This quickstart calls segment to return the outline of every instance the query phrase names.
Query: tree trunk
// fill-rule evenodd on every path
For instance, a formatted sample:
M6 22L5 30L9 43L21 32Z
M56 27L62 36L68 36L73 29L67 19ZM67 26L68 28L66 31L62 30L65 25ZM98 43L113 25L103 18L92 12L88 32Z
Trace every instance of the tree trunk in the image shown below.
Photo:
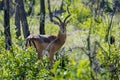
M26 14L24 7L24 5L23 0L17 0L19 4L20 15L19 16L22 24L22 28L24 36L24 38L27 38L30 34L30 33L27 21Z
M21 36L20 23L20 19L19 15L20 17L19 11L20 13L19 9L19 5L16 5L15 12L16 10L15 15L15 22L16 30L16 34L17 38ZM18 4L18 0L15 0L15 3Z
M40 0L40 12L41 10L40 19L40 31L39 29L40 33L41 34L45 34L44 25L45 27L45 4L44 0Z
M64 3L64 0L62 0L60 8L61 11L64 11L63 7Z
M9 0L9 12L10 18L14 15L15 11L13 8L13 3L14 5L13 0Z
M0 10L3 10L3 1L4 0L0 1Z
M48 0L48 7L49 13L50 21L53 22L53 16L51 10L50 0Z
M10 23L9 10L9 0L3 0L4 6L4 33L5 37L6 49L9 50L11 45L12 45L11 37L10 30Z
M31 0L33 1L30 1L30 4L29 9L27 13L27 16L30 16L32 14L33 15L34 14L34 10L35 0Z

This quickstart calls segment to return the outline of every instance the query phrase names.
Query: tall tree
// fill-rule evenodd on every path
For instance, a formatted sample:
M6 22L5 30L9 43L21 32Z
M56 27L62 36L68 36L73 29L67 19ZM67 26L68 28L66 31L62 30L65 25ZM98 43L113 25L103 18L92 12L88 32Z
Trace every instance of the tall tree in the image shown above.
M34 10L35 0L31 0L29 6L28 13L27 11L27 16L30 16L32 14L33 15L34 14Z
M61 11L64 12L63 5L64 7L64 0L62 0L60 8Z
M3 1L0 1L0 10L3 10Z
M3 0L4 6L4 33L5 37L6 49L9 50L11 45L12 45L11 37L10 30L10 23L9 10L9 0Z
M53 16L51 10L50 0L46 0L48 1L48 7L49 13L50 21L53 22Z
M16 33L17 39L20 35L21 36L20 23L20 19L19 14L20 16L19 12L20 13L18 2L18 0L15 0L16 5L17 4L15 8L15 23L16 29Z
M39 28L40 34L45 34L44 25L45 27L45 2L44 1L46 0L40 0L40 10L41 14L40 15L40 30Z
M24 5L23 0L16 0L16 5L17 3L19 10L18 8L19 12L19 15L18 15L22 24L22 27L24 38L28 38L26 37L29 36L30 33L27 20L26 13L24 7ZM16 25L18 26L20 25ZM18 28L19 28L20 27L18 27Z

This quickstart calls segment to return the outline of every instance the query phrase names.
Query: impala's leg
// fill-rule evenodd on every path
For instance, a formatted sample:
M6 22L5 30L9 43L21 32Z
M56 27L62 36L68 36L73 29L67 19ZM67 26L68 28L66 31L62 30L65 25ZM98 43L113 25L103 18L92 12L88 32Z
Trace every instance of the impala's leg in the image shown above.
M54 60L54 54L52 53L50 53L50 64L52 67Z
M38 55L38 59L41 59L42 61L42 50L38 50L40 51L37 51Z

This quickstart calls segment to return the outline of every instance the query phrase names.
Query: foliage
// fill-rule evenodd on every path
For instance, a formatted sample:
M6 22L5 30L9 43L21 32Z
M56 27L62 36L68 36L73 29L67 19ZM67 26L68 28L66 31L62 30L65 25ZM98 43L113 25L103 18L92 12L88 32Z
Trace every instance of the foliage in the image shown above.
M81 3L81 1L77 0L79 1L73 1L73 2L70 7L70 11L72 14L72 20L74 24L75 25L76 25L87 20L87 18L89 18L91 13L88 7Z
M86 61L80 61L79 65L76 64L73 59L68 59L67 56L64 55L63 57L57 60L53 66L53 68L49 70L49 69L46 68L49 66L45 66L45 64L39 60L37 60L35 51L30 48L26 51L25 49L24 51L16 46L12 47L11 51L5 51L3 54L3 51L0 55L0 60L1 58L0 65L0 75L1 79L28 79L26 80L39 79L67 79L71 78L72 79L86 78L87 80L86 73L89 75L90 74L86 72L83 70L83 66L86 70L90 70L86 67L88 67L88 63L86 59ZM80 74L84 74L84 76L80 76ZM69 60L68 62L66 61ZM64 59L66 60L63 60ZM75 74L76 73L78 74Z
M24 50L24 51L16 46L15 46L11 48L11 51L5 51L4 53L0 54L1 61L0 62L1 70L0 74L2 79L22 79L26 78L27 79L31 79L44 78L48 72L42 64L41 64L42 62L38 60L38 62L35 54L35 51L30 49L31 50L26 50L28 51ZM41 76L38 76L39 75Z

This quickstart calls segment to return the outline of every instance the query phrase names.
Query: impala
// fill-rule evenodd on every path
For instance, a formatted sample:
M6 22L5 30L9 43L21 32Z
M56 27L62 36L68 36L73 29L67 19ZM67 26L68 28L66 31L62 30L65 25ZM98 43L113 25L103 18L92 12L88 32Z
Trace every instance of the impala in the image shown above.
M34 46L32 47L36 48L36 52L38 53L38 59L42 59L42 53L43 55L44 51L47 51L49 55L50 59L50 63L52 64L54 60L54 54L62 47L66 40L66 25L68 24L69 20L67 20L70 16L71 15L68 10L68 15L63 21L57 16L52 16L54 17L59 20L57 21L53 20L53 23L58 25L59 27L59 31L57 36L51 35L39 35L33 34L28 36L26 40L26 45L25 43L26 47L29 46Z

